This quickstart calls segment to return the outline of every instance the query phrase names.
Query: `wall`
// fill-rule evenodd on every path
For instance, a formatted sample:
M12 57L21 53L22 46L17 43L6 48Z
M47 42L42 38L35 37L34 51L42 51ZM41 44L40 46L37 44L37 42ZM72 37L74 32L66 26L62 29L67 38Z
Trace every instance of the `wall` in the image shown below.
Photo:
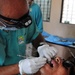
M64 24L60 23L61 7L62 1L63 0L52 0L51 10L50 21L51 22L44 22L44 30L49 33L55 35L57 35L63 37L68 37L75 38L75 25ZM58 46L57 47L59 51L58 54L59 55L62 57L65 57L70 54L68 54L69 52L65 50L67 49L65 48L61 46L62 47ZM65 53L65 55L62 54ZM68 53L67 53L67 52L68 52Z

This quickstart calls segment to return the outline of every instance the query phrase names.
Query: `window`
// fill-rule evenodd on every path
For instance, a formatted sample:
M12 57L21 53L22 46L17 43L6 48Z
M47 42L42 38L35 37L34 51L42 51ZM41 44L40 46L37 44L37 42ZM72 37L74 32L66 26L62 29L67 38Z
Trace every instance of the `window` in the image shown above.
M34 2L38 4L41 8L43 19L43 21L48 21L46 22L50 21L50 12L51 4L51 0L34 0Z
M62 0L62 10L61 19L61 23L71 24L75 24L75 0Z

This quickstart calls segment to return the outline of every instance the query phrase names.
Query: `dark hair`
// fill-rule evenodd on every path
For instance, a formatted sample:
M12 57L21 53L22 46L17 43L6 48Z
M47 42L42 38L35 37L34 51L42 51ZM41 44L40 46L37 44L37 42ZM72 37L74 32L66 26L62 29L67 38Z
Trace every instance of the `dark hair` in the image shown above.
M72 67L71 65L70 71L70 75L75 75L75 58L73 58L72 56L67 59L67 60L71 62L73 65Z
M71 67L70 70L70 74L68 75L75 75L75 72L74 67Z

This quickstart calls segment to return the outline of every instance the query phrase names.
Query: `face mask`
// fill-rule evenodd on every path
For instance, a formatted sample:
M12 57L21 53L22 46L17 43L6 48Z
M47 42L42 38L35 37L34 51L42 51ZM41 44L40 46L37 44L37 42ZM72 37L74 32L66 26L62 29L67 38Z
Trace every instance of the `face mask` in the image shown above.
M25 28L31 25L32 21L31 17L30 16L28 11L25 15L18 19L13 19L5 17L1 15L0 16L0 29L9 30L14 30L22 28Z

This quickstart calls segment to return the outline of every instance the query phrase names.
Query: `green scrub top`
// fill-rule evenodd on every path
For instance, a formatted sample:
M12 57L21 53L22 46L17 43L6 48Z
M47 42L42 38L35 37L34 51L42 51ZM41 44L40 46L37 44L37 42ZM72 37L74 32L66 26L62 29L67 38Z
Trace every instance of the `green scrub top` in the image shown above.
M30 7L30 14L33 18L35 21L38 28L40 32L43 32L43 24L42 13L40 8L41 7L36 4L36 3L32 3L32 5Z
M19 60L24 59L24 58L17 56L20 55L25 56L25 54L26 44L30 42L34 39L39 35L39 31L36 25L35 26L35 22L33 22L29 27L20 29L14 31L10 31L0 30L0 66L8 65L15 64L19 62Z

